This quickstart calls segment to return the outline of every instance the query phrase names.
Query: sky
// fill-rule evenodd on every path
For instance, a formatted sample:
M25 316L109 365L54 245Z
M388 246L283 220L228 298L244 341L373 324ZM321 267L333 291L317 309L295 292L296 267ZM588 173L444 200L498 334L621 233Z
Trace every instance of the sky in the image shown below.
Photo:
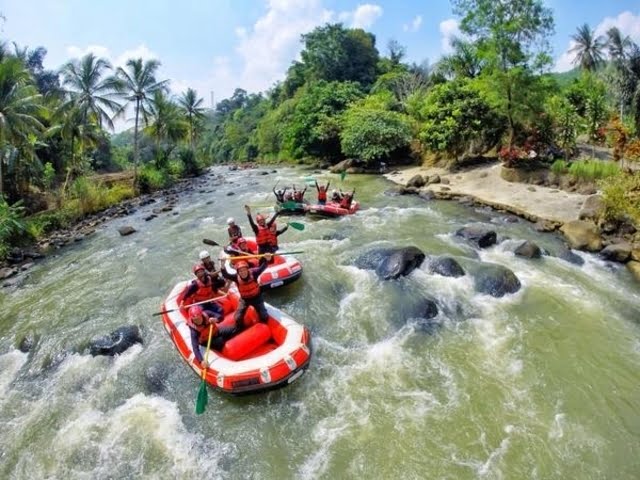
M425 60L433 63L450 51L450 39L459 33L458 21L448 0L371 0L367 1L333 0L0 0L0 12L6 19L0 23L0 35L3 40L31 47L44 46L48 51L45 63L47 68L56 69L71 59L93 52L120 67L131 57L158 58L162 64L158 77L171 79L172 92L179 93L190 87L195 88L210 107L212 93L216 102L231 95L237 86L251 92L264 91L283 78L288 67L299 55L301 48L300 36L327 22L340 22L349 27L361 27L375 34L378 48L383 54L390 39L394 39L406 47L408 61L420 63ZM554 11L555 33L551 39L556 72L573 68L570 38L580 24L587 23L601 35L614 24L640 44L640 0L546 0L546 4Z

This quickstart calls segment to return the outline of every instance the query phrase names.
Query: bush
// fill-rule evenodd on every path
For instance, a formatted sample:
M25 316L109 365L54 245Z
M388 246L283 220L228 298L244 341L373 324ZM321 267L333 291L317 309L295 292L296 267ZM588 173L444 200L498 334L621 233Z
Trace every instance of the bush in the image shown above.
M558 174L564 174L568 172L569 166L568 162L567 162L563 160L557 160L551 165L550 169L553 173Z
M619 172L599 182L599 185L602 189L605 206L605 218L612 220L622 220L626 215L634 221L636 225L640 225L640 173L627 173Z
M201 167L196 159L195 155L193 150L189 149L184 149L179 152L179 158L183 165L183 169L182 173L187 176L191 175L196 176L201 173Z
M569 167L569 173L576 179L588 180L592 181L606 178L617 175L620 171L620 168L615 163L596 160L580 160L582 161L573 162Z
M159 170L150 164L147 164L139 171L137 183L138 183L138 190L142 193L148 193L168 187L173 184L173 178L166 172L162 170Z
M9 242L17 235L21 233L25 230L25 224L23 218L22 219L24 209L21 201L17 202L10 206L5 200L4 197L0 195L0 259L5 258L10 248Z

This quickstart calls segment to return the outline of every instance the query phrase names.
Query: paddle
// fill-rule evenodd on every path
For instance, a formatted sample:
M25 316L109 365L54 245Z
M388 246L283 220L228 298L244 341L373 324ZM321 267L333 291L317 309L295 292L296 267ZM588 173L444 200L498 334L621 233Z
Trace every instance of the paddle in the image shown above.
M287 222L287 225L292 227L292 228L297 230L302 231L305 229L305 225L301 223L297 222Z
M213 323L209 328L209 332L206 350L205 352L204 361L202 364L202 379L199 390L197 395L196 406L195 410L196 414L202 414L205 410L208 403L208 395L206 383L205 379L207 367L208 355L210 348L213 330Z
M188 305L189 307L191 306L198 305L206 303L226 297L229 294L225 294L225 295L220 296L209 299L199 302ZM172 309L153 313L152 316L156 316L161 315L166 313L170 313L175 311L180 310L181 307L180 307Z
M202 240L203 243L212 246L223 246L221 245L215 241L210 239L206 239L206 238Z
M232 262L237 260L253 258L260 258L269 255L277 256L286 255L301 254L305 252L303 251L293 251L291 252L278 252L270 254L255 254L239 256L233 256L228 258L228 260L232 261Z
M342 170L342 173L341 171L340 176L341 182L343 182L347 174L346 170Z

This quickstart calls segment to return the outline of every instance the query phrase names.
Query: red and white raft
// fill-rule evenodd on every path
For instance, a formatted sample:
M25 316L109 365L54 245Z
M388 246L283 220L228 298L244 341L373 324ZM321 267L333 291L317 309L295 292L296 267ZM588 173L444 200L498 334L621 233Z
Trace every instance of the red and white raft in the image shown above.
M258 282L263 291L287 285L300 278L303 271L302 266L298 260L292 256L283 256L275 254L273 258L273 261L258 278ZM232 266L229 261L230 256L222 250L219 255L219 259L224 268L230 274L235 274L236 270ZM257 252L257 246L253 237L247 237L247 245L252 252ZM256 266L259 259L255 259Z
M274 389L290 384L299 378L308 367L311 353L310 336L308 329L280 310L266 303L269 318L267 324L257 322L257 314L252 306L248 308L244 322L250 326L226 342L221 352L211 349L208 356L205 379L208 384L217 389L233 394L245 394ZM162 315L164 326L178 351L183 358L198 375L202 377L201 363L196 360L191 344L189 327L186 322L187 309L178 308L189 282L178 282L160 308L164 311L178 309ZM234 314L238 306L239 296L235 290L230 290L227 296L217 301L223 308L225 315L224 319L218 326L234 325ZM201 351L204 359L205 347L201 346Z
M359 202L353 200L349 209L343 208L336 202L328 202L323 205L317 204L307 206L307 214L312 215L326 217L338 217L356 213L359 209Z

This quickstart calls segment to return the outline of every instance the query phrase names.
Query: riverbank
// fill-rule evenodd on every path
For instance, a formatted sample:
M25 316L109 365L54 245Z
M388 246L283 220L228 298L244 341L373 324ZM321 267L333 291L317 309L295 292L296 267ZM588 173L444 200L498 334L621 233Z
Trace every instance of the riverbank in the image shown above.
M385 174L386 178L402 186L407 186L416 175L427 176L430 180L419 190L432 192L438 198L448 199L464 197L468 197L475 202L515 214L533 222L546 222L549 227L558 228L564 223L579 219L579 213L588 195L566 192L561 190L506 181L500 176L501 164L493 164L453 173L439 167L413 167ZM429 183L435 178L437 182Z

